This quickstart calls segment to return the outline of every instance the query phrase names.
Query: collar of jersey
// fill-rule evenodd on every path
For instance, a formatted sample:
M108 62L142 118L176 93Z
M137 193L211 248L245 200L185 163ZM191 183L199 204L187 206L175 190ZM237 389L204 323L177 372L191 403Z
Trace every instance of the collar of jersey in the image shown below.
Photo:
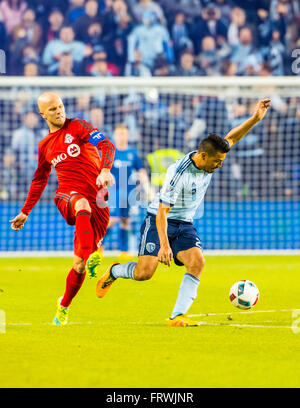
M68 119L67 117L66 119L63 126L59 129L57 131L50 133L52 132L50 132L47 134L51 136L54 135L64 129L66 126L70 121L69 117Z

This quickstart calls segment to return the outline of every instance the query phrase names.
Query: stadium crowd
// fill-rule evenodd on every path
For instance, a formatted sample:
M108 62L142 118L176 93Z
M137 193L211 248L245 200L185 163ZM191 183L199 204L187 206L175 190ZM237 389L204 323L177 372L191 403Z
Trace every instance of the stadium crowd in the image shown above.
M153 76L238 75L292 75L291 51L300 46L300 9L298 0L217 0L213 2L206 0L57 0L0 0L0 48L5 51L7 58L6 74L31 76L44 75L71 76L75 75L94 76Z

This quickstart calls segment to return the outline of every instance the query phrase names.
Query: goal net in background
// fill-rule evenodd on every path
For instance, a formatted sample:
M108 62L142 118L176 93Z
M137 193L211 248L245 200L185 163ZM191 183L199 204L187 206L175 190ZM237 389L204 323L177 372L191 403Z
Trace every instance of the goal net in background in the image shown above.
M216 171L207 192L203 214L194 221L205 250L276 249L300 249L300 82L300 78L290 77L250 78L242 77L215 78L211 77L185 78L19 78L0 78L0 104L1 108L0 141L0 252L15 251L71 251L73 247L73 228L66 225L53 202L54 191L57 187L55 170L52 169L48 185L40 201L31 213L23 230L16 232L11 230L9 220L19 213L27 194L36 165L38 141L49 133L45 121L39 117L36 100L42 92L51 90L59 94L64 101L67 116L85 119L101 130L106 136L112 138L114 126L124 122L130 130L130 145L136 148L152 180L154 187L158 190L162 180L161 173L175 158L196 149L201 139L211 132L225 136L228 131L248 118L259 98L271 97L272 105L263 121L254 127L244 139L232 148L225 161L222 169ZM141 203L137 202L130 210L131 218L130 250L136 252L138 243L139 229L146 212L145 196ZM104 242L107 250L118 250L119 234L117 224Z

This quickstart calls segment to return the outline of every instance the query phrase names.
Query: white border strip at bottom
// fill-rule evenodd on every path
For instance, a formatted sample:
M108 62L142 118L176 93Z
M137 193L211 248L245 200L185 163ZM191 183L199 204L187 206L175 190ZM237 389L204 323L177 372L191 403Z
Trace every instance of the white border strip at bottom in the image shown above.
M272 256L276 255L283 256L291 255L298 256L300 255L300 250L275 250L269 250L208 250L203 252L205 256L268 256ZM7 251L9 252L0 251L0 258L4 258L41 257L47 258L48 257L73 257L73 251ZM108 257L116 257L121 253L118 251L105 251L104 255ZM131 256L137 256L137 252L131 252Z

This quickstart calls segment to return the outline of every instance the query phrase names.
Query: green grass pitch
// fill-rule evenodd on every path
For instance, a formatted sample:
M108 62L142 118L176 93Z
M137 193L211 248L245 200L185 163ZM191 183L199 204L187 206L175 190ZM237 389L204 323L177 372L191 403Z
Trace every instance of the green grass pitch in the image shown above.
M56 327L51 324L56 308L57 298L63 294L66 276L73 259L59 258L36 259L30 258L0 259L0 308L6 314L6 333L0 333L0 387L7 387L170 387L174 388L205 387L300 387L300 310L298 316L295 310L300 308L300 258L295 256L226 256L218 257L208 256L196 299L188 314L205 323L199 327L181 328L168 328L165 323L173 307L184 270L172 264L171 269L161 265L152 280L143 282L118 280L104 299L97 299L95 295L95 281L87 279L72 305L70 315L70 324L63 327ZM241 279L249 279L256 283L260 291L260 300L253 310L241 312L230 304L228 294L231 285ZM104 270L114 259L106 258L103 264Z

